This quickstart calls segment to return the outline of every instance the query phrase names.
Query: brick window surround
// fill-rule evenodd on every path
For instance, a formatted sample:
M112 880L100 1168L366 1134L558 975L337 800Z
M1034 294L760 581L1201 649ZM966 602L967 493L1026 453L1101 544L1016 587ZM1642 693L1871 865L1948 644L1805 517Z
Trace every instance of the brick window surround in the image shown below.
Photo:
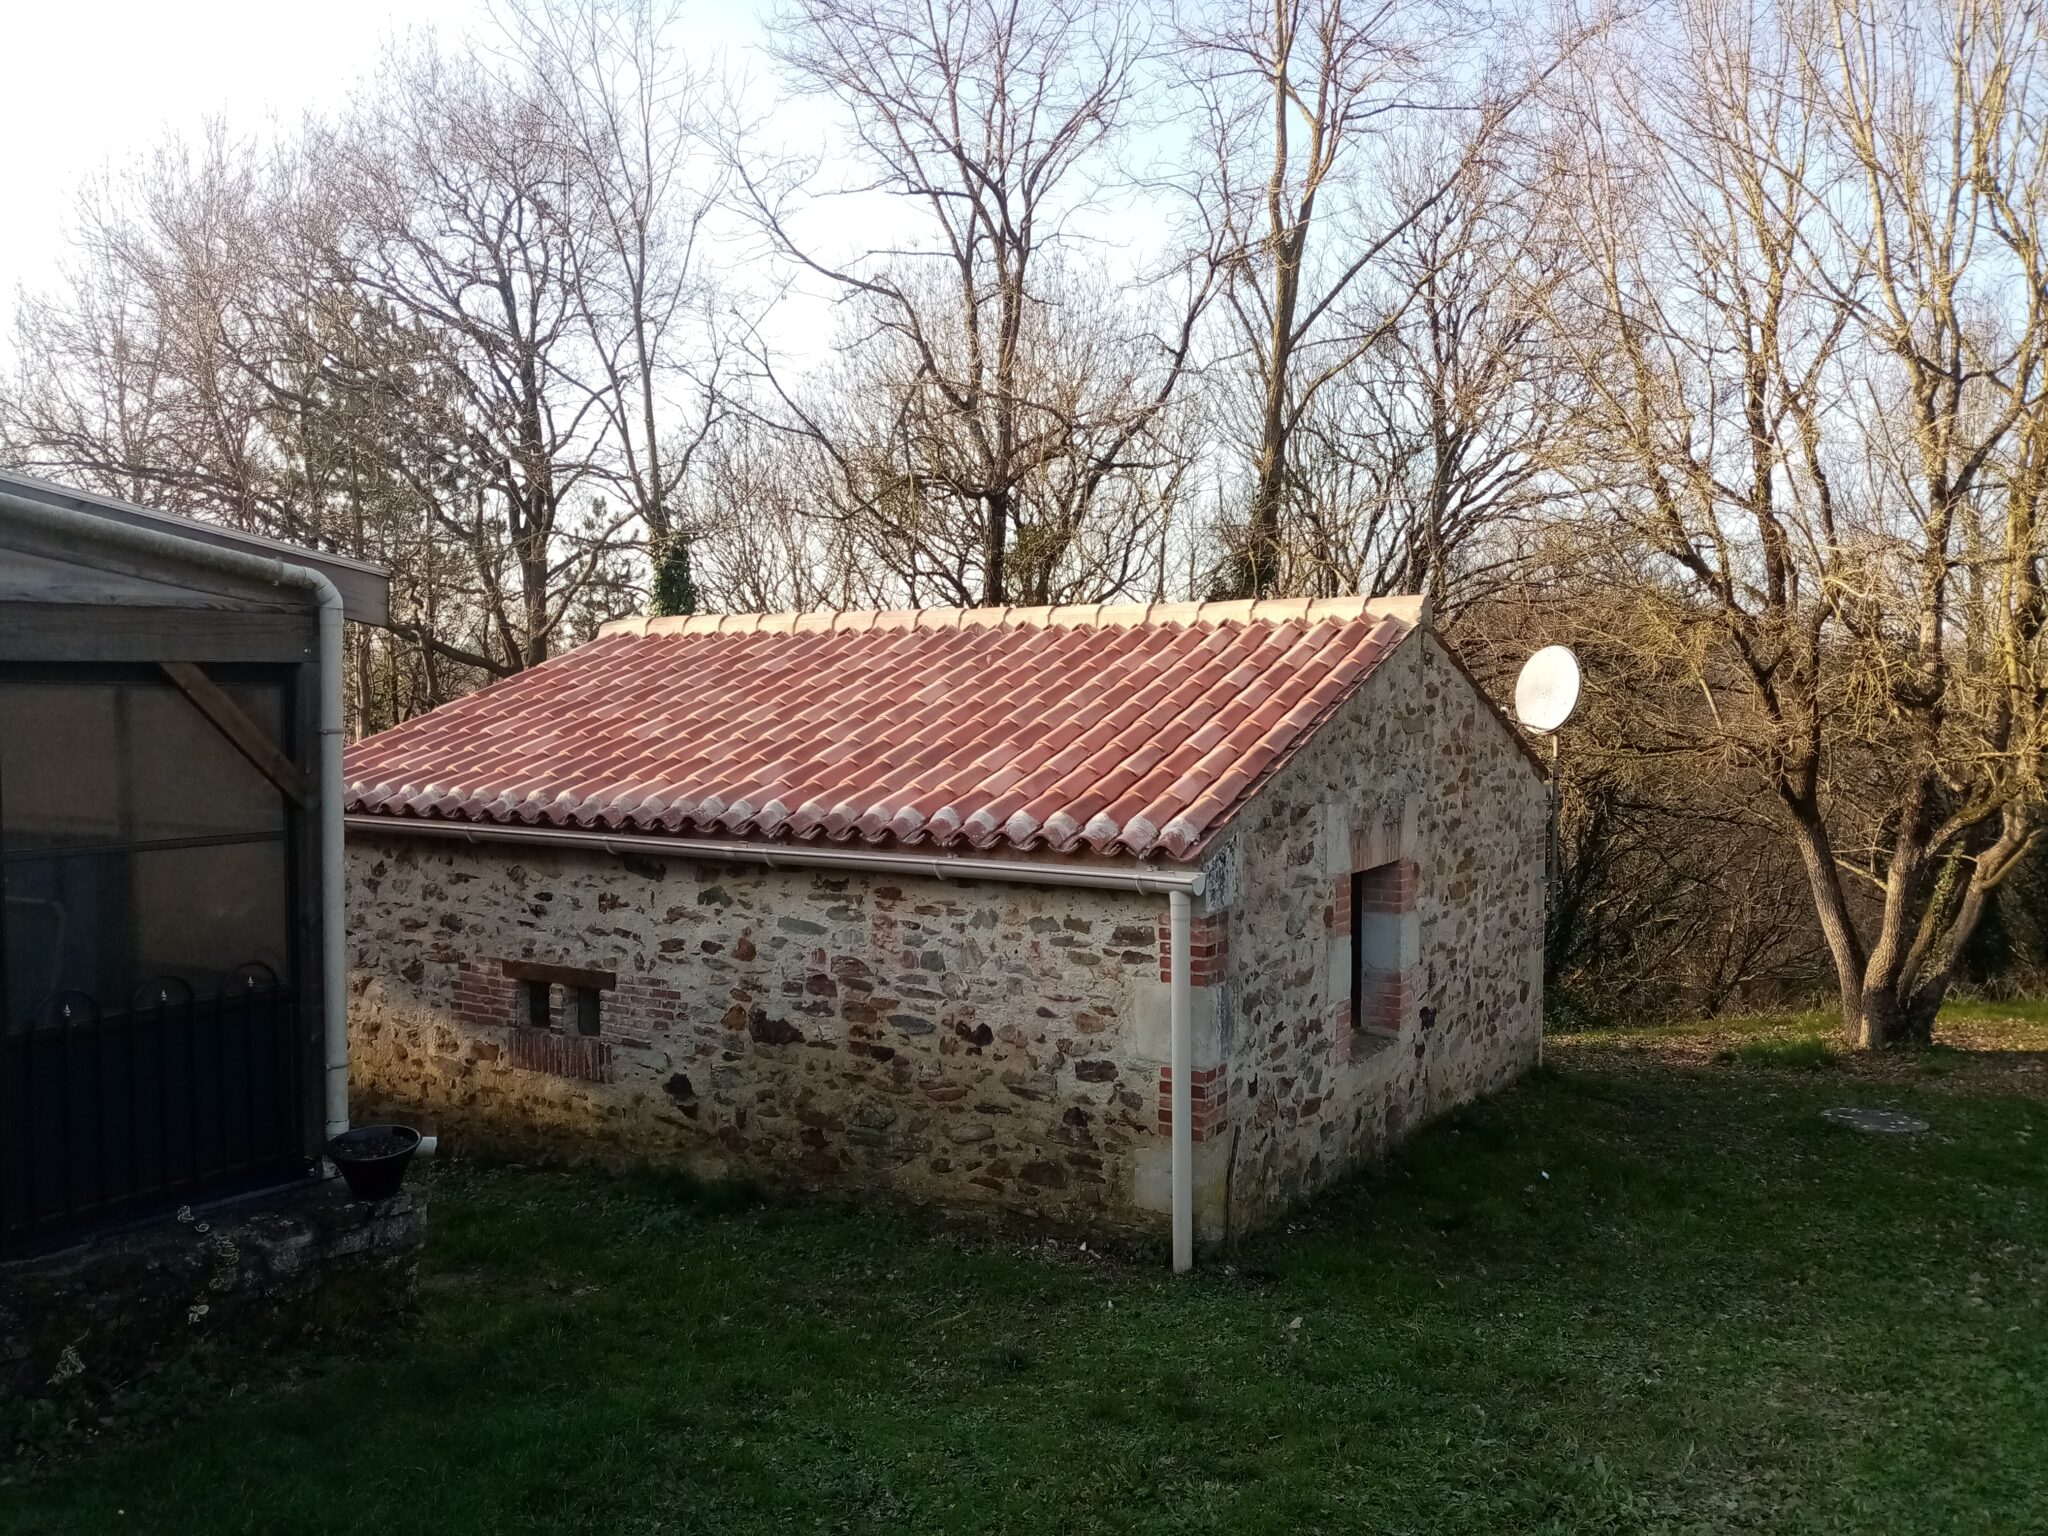
M1401 959L1403 921L1415 908L1420 869L1413 860L1401 860L1352 873L1351 936L1352 961L1351 1020L1354 1030L1379 1035L1398 1035L1408 1010L1409 974Z
M1415 943L1416 906L1420 879L1419 865L1412 859L1402 858L1339 873L1332 880L1324 919L1332 941L1341 942L1342 964L1333 964L1331 1034L1339 1059L1347 1059L1358 1036L1388 1038L1399 1036L1412 1003L1410 967Z
M512 995L508 1062L515 1069L582 1081L605 1082L612 1078L612 1047L602 1036L602 996L618 985L614 972L518 959L501 960L499 970Z

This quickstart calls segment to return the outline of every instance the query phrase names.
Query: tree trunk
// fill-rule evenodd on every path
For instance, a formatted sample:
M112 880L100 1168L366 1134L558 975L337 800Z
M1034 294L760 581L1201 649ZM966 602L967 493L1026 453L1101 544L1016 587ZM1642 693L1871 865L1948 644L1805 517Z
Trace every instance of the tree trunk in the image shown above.
M1278 389L1270 391L1258 462L1256 483L1234 596L1256 598L1272 595L1278 587L1281 536L1280 519L1286 463L1286 443Z
M1784 797L1791 817L1794 837L1809 881L1816 912L1838 981L1840 1013L1846 1031L1854 1038L1860 1029L1864 1006L1865 957L1835 862L1830 838L1816 804L1806 794L1788 793Z
M1007 557L1010 498L1007 491L991 491L985 497L983 605L991 607L999 607L1008 604Z
M1931 1044L1933 1023L1940 999L1939 993L1930 998L1923 992L1902 998L1895 987L1862 989L1860 1008L1848 1019L1850 1043L1858 1050L1873 1050L1893 1047Z

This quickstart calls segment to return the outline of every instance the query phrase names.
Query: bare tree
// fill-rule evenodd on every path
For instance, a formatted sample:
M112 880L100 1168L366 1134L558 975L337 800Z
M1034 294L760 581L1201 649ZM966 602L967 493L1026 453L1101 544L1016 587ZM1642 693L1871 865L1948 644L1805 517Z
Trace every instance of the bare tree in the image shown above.
M714 118L722 108L720 83L707 67L683 54L677 40L686 23L679 0L512 0L502 20L513 50L506 89L532 91L543 107L579 190L577 222L569 229L574 307L584 329L615 460L601 472L619 497L643 522L657 549L672 535L681 493L695 462L729 415L729 350L716 322L723 291L707 260L730 174L715 141Z
M1646 553L1637 582L1642 642L1688 673L1707 710L1679 729L1740 758L1769 790L1803 866L1838 983L1845 1029L1862 1046L1925 1038L1985 902L2040 838L2044 703L2039 454L2044 409L2044 148L2034 108L2047 55L2036 6L1966 5L1929 31L1919 11L1792 1L1765 9L1688 0L1675 16L1676 55L1637 58L1587 96L1578 210L1582 268L1606 323L1558 326L1591 391L1575 476L1586 496Z
M1144 44L1133 7L1110 0L799 0L779 28L778 56L795 87L837 107L867 179L841 192L889 199L905 233L887 248L839 256L805 226L823 198L813 177L741 169L755 215L780 255L842 302L841 371L833 383L805 390L766 368L784 429L806 440L833 470L832 515L860 528L910 596L995 604L1113 593L1132 579L1118 547L1144 539L1148 478L1177 482L1161 420L1194 359L1195 328L1213 276L1197 261L1143 299L1081 255L1078 225L1104 186L1136 92Z
M546 659L588 582L598 578L626 531L633 512L604 504L600 465L608 393L589 376L576 232L591 210L544 101L428 52L394 59L371 106L321 145L338 181L337 202L348 211L332 255L342 280L429 338L454 389L471 479L459 484L460 499L432 499L432 512L446 537L471 550L480 623L474 638L462 643L434 632L419 638L450 658L502 674Z
M882 606L889 595L875 580L875 565L856 545L849 525L813 515L813 508L828 489L831 467L774 429L743 420L734 431L719 435L704 457L702 472L693 478L682 526L690 541L702 595L710 611L769 612Z
M307 531L271 496L255 471L271 392L258 364L266 347L264 318L281 303L269 279L280 230L296 220L287 167L214 125L196 143L166 142L135 175L89 185L80 202L71 269L63 292L26 301L17 321L19 372L0 409L15 458L28 465L176 510L207 510L254 530L303 536Z
M433 545L416 486L452 495L460 464L443 406L448 390L421 338L334 281L323 256L334 213L295 145L261 149L214 127L195 143L165 143L132 176L96 183L83 201L72 267L61 290L26 303L15 328L20 374L0 396L0 440L14 463L131 499L383 563L394 573L393 611L401 628L434 630L461 574ZM351 717L357 729L374 728L466 687L467 672L446 673L433 653L353 634Z
M1415 217L1382 254L1379 287L1393 295L1394 311L1373 344L1349 363L1338 387L1318 390L1291 426L1278 534L1276 583L1285 590L1325 595L1354 592L1425 592L1435 600L1442 621L1517 578L1521 534L1551 506L1561 486L1550 464L1580 390L1569 369L1560 367L1542 324L1566 268L1545 177L1512 177L1472 165L1451 191Z
M216 129L195 144L170 143L133 175L97 185L84 202L70 281L25 307L16 325L21 372L0 397L0 434L12 459L164 506L379 560L395 572L393 644L373 638L358 645L356 691L364 723L408 712L535 661L637 599L633 556L644 528L661 540L693 458L726 412L719 354L700 322L709 299L698 267L702 227L719 194L717 162L686 166L705 84L671 53L669 12L605 0L524 11L502 68L450 64L429 47L396 51L347 116L260 148Z
M1650 625L1666 615L1641 600L1641 588L1656 581L1643 554L1599 523L1555 519L1538 531L1517 580L1462 611L1457 632L1461 654L1497 697L1505 699L1533 646L1561 642L1577 651L1586 689L1553 759L1559 800L1558 863L1546 938L1547 1006L1613 1023L1696 1016L1742 1007L1803 1005L1827 973L1828 961L1799 861L1769 800L1758 796L1753 773L1713 731L1712 706L1700 693L1691 655L1666 643Z
M1187 85L1199 104L1201 168L1194 189L1217 245L1230 256L1226 303L1255 418L1247 437L1251 477L1247 514L1217 581L1218 594L1250 595L1317 585L1321 572L1288 570L1283 527L1288 499L1297 482L1296 445L1331 387L1352 382L1355 367L1386 340L1433 265L1389 270L1389 250L1458 189L1476 190L1517 109L1528 102L1547 65L1510 67L1487 53L1492 19L1450 4L1399 5L1379 0L1223 0L1196 10L1180 41Z

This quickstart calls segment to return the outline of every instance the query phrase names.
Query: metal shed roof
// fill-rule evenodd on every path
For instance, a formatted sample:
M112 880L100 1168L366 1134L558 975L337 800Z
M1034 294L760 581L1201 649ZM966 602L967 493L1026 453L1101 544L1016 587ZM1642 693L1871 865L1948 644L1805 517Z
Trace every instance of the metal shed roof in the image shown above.
M46 505L82 512L118 523L317 570L332 583L341 596L347 619L380 626L389 623L389 575L376 565L157 510L15 472L0 470L0 491Z

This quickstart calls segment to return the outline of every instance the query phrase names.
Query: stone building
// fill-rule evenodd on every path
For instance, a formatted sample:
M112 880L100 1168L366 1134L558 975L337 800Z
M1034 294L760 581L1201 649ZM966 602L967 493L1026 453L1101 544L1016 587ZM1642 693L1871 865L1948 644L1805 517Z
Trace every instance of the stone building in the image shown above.
M700 1173L1018 1212L1072 1225L1171 1233L1183 1266L1194 1243L1257 1227L1440 1112L1503 1084L1538 1058L1546 785L1526 747L1432 630L1418 599L1337 601L633 619L609 625L595 642L355 746L348 755L353 1057L358 1099L450 1129L677 1160Z

